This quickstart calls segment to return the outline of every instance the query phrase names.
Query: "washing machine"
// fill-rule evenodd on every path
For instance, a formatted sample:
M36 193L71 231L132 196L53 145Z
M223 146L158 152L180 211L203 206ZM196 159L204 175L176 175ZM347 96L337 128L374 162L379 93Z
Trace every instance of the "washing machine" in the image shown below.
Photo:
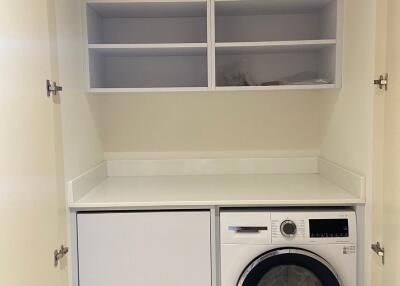
M221 211L220 216L220 244L221 252L220 271L221 286L356 286L357 280L357 247L356 216L354 211L341 209L313 210L296 209L292 210L269 210L261 209L239 210L238 209Z

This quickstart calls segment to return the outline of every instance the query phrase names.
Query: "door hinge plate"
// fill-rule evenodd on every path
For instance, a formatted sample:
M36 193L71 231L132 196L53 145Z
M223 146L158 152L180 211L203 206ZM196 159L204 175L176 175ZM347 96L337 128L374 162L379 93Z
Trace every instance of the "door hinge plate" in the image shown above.
M382 265L384 265L384 261L385 251L384 249L379 242L375 242L377 243L371 245L371 249L379 256L381 257L382 261Z
M54 252L54 266L57 267L59 263L60 260L69 252L69 248L64 246L65 245L61 245L60 249L58 251L57 248Z
M377 85L381 89L387 90L388 88L388 75L387 73L384 75L382 75L378 78L380 79L374 80L374 84Z
M53 81L52 83L50 80L46 80L46 85L47 95L49 98L52 94L54 96L59 94L57 93L61 91L63 90L62 86L57 85L57 83Z

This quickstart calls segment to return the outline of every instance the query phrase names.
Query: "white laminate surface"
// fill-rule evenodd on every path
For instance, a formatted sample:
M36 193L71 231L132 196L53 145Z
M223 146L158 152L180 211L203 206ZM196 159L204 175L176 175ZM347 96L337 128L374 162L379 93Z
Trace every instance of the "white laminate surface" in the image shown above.
M211 215L209 211L169 211L167 212L158 212L82 213L77 215L79 259L79 285L103 286L118 285L122 286L135 285L153 286L157 285L192 286L211 286L211 246L210 242L211 230Z
M70 208L103 208L138 207L150 207L154 208L162 207L229 206L277 206L348 205L364 203L362 199L331 183L317 174L283 174L279 175L263 174L253 175L213 175L191 176L158 176L136 177L109 177L80 199L70 203Z

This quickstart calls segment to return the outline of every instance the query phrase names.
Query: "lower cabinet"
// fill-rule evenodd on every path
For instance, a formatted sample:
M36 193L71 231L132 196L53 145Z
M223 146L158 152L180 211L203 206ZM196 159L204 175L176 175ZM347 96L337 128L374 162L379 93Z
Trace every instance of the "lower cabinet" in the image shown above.
M77 218L78 240L79 280L79 286L189 286L211 286L210 225L210 213L206 211L161 211L159 212L116 212L78 213Z

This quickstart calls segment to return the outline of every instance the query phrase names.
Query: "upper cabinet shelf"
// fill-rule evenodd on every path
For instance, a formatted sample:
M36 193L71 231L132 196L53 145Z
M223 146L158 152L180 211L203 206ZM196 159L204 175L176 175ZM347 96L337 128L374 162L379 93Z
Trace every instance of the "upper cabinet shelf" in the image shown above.
M322 88L337 88L341 86L342 12L343 0L85 0L84 5L84 22L86 27L88 91L93 92L117 92L225 90L307 89Z

